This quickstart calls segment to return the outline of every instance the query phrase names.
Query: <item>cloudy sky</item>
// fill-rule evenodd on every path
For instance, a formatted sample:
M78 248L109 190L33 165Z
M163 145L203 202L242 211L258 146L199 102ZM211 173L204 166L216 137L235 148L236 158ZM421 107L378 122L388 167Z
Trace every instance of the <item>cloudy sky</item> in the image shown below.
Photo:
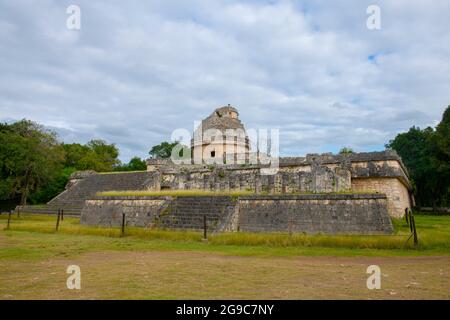
M313 152L335 152L346 145L357 151L381 150L387 141L413 125L422 127L436 125L450 100L450 0L336 1L210 1L166 0L156 1L0 0L0 121L12 121L25 118L39 122L57 131L62 141L84 143L93 138L102 138L119 146L122 160L127 161L134 155L146 158L149 147L169 138L174 128L193 129L194 122L210 114L214 108L230 103L238 108L241 119L247 128L280 128L281 155L302 155ZM81 8L81 30L71 30L66 27L67 7L73 3ZM381 30L368 30L366 9L371 4L377 4L381 10Z

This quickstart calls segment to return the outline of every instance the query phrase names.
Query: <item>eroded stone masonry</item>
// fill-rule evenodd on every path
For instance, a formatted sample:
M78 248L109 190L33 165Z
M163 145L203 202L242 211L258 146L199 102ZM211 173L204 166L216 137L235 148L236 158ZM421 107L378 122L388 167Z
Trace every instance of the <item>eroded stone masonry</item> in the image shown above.
M309 154L304 157L275 157L251 149L250 140L235 108L230 105L217 109L203 120L191 137L191 157L180 159L148 159L146 172L100 174L93 172L78 172L73 175L64 192L48 203L47 211L63 208L74 214L82 212L81 223L100 225L117 225L116 216L125 212L127 216L127 224L151 227L198 229L200 216L207 214L216 231L266 231L376 233L393 231L388 217L403 217L406 208L411 208L413 201L408 174L399 156L393 151L339 154ZM119 198L98 197L98 191L113 191L133 190L176 190L251 191L252 197L240 197L233 202L229 199L196 197L187 199L161 197Z
M153 173L151 190L182 190L197 189L217 191L227 191L248 190L260 194L326 193L377 193L387 195L389 214L394 217L402 217L406 208L411 208L411 201L410 194L411 186L405 169L400 158L395 151L382 151L384 152L361 153L354 153L338 155L326 154L310 154L305 157L299 157L279 158L279 167L278 172L272 175L261 175L262 165L243 164L239 165L175 165L168 159L148 159L148 172Z

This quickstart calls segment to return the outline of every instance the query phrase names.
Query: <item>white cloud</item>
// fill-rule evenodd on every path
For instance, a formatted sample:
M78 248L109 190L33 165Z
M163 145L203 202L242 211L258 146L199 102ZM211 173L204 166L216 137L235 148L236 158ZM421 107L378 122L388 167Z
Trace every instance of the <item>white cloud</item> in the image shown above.
M450 36L448 19L450 8L449 1L379 1L382 19L382 30L369 32L366 27L368 1L282 1L278 2L244 1L113 1L78 1L82 15L81 31L67 31L65 9L71 2L44 0L32 4L28 1L0 2L0 120L28 118L55 128L66 142L85 142L92 138L103 138L118 144L122 152L121 158L125 161L135 155L144 157L151 146L169 138L172 130L178 128L192 129L193 122L207 116L215 107L230 103L238 107L244 124L249 128L279 128L281 132L281 155L300 155L310 152L335 151L345 145L361 151L379 149L399 132L413 125L434 125L450 101Z

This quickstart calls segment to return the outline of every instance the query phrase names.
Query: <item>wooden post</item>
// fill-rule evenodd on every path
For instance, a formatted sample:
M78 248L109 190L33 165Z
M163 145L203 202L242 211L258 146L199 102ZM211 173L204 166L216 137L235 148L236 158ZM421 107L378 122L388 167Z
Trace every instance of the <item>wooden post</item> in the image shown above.
M412 222L411 220L413 229L414 245L417 246L418 244L418 238L416 229L414 215L413 217L411 213L410 213L412 217Z
M412 223L413 225L412 218L413 220L412 213L409 209L408 213L409 223L410 230L411 234L413 231L413 227Z
M409 220L408 215L408 208L405 208L405 217L406 223L409 227L409 223L408 218Z
M207 218L205 213L203 216L203 240L207 240Z
M58 208L57 218L56 227L56 231L58 231L60 220L60 214L61 210L59 209Z
M61 209L61 221L65 220L64 219L64 209Z
M123 237L125 233L125 213L122 213L122 221L121 232L121 236Z
M20 218L20 206L18 206L17 209L17 217Z
M10 222L11 218L12 210L10 210L8 216L7 225L6 229L9 229L10 227Z

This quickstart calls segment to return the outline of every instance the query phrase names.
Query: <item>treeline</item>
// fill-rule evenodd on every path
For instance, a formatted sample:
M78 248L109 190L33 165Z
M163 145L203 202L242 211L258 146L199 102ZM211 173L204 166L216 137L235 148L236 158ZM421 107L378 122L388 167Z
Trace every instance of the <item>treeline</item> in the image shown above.
M102 140L92 140L84 145L76 143L72 144L60 143L55 133L34 122L26 120L22 120L11 124L0 124L0 201L12 203L45 203L62 191L63 191L70 175L74 172L80 170L94 170L98 172L117 171L125 171L146 170L145 160L135 157L126 164L122 164L118 158L119 151L115 144L109 144Z
M410 128L408 132L398 134L395 138L389 142L385 147L396 150L402 159L409 172L413 186L416 203L419 206L446 207L450 206L450 105L444 112L442 119L436 128L429 127L422 129L414 126Z

